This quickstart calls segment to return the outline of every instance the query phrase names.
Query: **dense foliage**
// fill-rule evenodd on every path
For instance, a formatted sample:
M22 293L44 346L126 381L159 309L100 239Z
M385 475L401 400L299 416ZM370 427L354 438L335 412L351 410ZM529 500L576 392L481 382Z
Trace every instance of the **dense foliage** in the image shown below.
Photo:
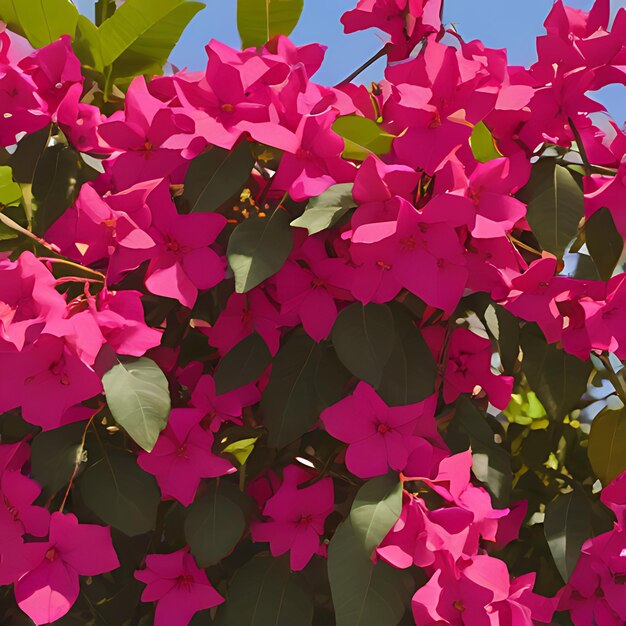
M588 94L610 84L626 84L626 9L610 20L610 0L597 0L588 14L555 2L537 42L538 61L529 68L508 65L505 51L490 49L442 24L443 0L362 0L341 18L347 33L374 27L386 32L384 79L367 87L356 83L360 70L334 88L312 82L324 56L323 45L294 46L287 37L301 16L302 0L239 0L238 16L243 52L211 40L205 72L187 72L166 66L168 54L201 4L184 0L97 0L95 25L66 0L0 0L0 201L0 623L69 625L372 626L418 625L523 626L538 623L615 626L626 623L626 393L621 360L626 359L626 274L622 272L626 219L626 135Z

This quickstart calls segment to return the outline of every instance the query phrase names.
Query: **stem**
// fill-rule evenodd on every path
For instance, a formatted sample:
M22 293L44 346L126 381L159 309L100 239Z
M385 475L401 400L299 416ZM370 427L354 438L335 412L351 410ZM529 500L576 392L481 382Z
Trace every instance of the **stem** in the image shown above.
M40 260L52 263L57 263L67 265L94 275L101 279L102 283L106 279L105 275L98 271L71 261L64 259L59 259L51 257L39 257Z
M592 166L588 158L585 147L580 134L572 118L568 116L568 122L576 140L580 155L582 159L586 175L591 177L592 171Z
M455 320L451 317L448 321L446 328L442 350L437 368L437 380L435 386L435 393L439 393L441 387L443 382L446 367L448 359L450 341L455 325Z
M19 224L2 212L3 205L0 205L0 222L4 223L8 227L17 232L32 239L47 249L57 254L61 251L55 246L47 242L21 226Z
M517 246L540 257L542 256L542 253L512 236L513 235L509 235L509 238L512 243Z
M342 85L351 83L355 78L365 70L379 59L386 55L391 48L391 44L387 43L375 54L367 61L358 68L343 80L335 86L337 87Z
M609 379L614 388L617 395L626 407L626 391L616 372L614 370L610 362L609 356L606 354L600 354L599 358L606 370Z
M100 411L102 407L100 407L91 417L84 429L80 445L77 451L75 466L58 512L63 512L67 500L74 481L81 463L87 434L88 430L92 423L94 418Z

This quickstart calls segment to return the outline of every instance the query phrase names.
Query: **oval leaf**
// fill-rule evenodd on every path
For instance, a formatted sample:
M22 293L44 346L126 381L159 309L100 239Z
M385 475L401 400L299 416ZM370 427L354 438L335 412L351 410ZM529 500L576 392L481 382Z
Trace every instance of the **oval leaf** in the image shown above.
M261 401L261 408L264 418L263 424L269 429L268 444L272 447L285 447L313 427L318 417L317 367L322 353L319 345L306 335L293 335L280 350L275 359L269 381Z
M161 493L153 476L143 471L137 464L135 455L129 452L107 446L103 456L86 469L79 483L81 495L85 505L101 518L106 523L120 530L131 537L154 530Z
M247 219L238 225L233 232L228 243L227 256L229 264L235 275L235 285L237 293L244 293L252 289L277 272L285 262L291 251L293 242L288 213L280 209L276 209L272 215L266 218L255 217Z
M360 540L364 548L364 552L369 555L381 542L398 519L402 509L402 484L398 479L398 475L387 475L374 478L365 483L358 492L353 503L350 514L350 521L356 537Z
M587 220L585 226L585 239L587 247L602 280L608 280L611 276L624 251L624 241L617 229L610 211L607 207L602 207Z
M339 527L330 543L328 551L328 575L331 588L337 626L395 626L402 618L414 587L413 579L407 572L393 568L381 561L374 565L364 550L351 525L350 521L346 519Z
M304 0L237 0L237 24L242 43L242 48L261 46L277 35L288 35L292 32L299 20L304 6Z
M368 118L354 115L340 117L334 122L332 129L339 135L344 138L345 145L343 153L343 158L362 161L370 154L383 155L390 151L394 136L386 132L374 121Z
M190 212L202 212L215 211L230 198L240 193L250 176L255 160L248 141L243 140L230 151L215 146L193 159L186 174L184 185L184 196L190 204Z
M309 236L334 226L350 209L356 206L355 202L352 195L353 183L341 183L332 186L320 195L310 200L303 214L298 218L291 222L291 226L308 229Z
M618 411L606 410L595 418L592 423L589 437L588 454L593 470L604 486L608 484L622 472L626 469L626 408Z
M165 428L171 407L171 403L167 378L155 362L148 358L143 357L135 361L119 363L106 373L103 378L103 384L108 405L114 418L137 444L149 452L153 449L160 432Z
M219 608L216 621L216 626L311 626L314 612L313 601L305 580L300 573L290 571L288 559L265 556L255 556L237 572L230 586L226 603Z
M393 316L388 306L381 304L375 304L371 303L364 306L359 303L355 303L342 310L334 325L332 332L332 341L339 358L352 374L376 387L380 384L385 367L392 352L395 338Z
M546 507L544 526L544 532L556 565L563 579L567 583L578 561L583 544L592 534L591 518L592 512L590 503L580 488L576 488L572 492L560 495Z
M232 348L221 360L215 374L216 394L222 394L234 390L254 381L261 376L265 370L271 363L272 357L266 343L257 333L253 332Z
M529 182L519 193L519 198L527 204L527 220L533 232L543 249L560 257L571 240L577 235L579 222L584 215L584 198L583 191L572 171L557 164L554 159L541 159L534 164Z
M194 503L189 507L188 512L184 525L185 538L199 566L205 568L217 563L231 552L241 538L245 530L246 524L244 513L236 502L225 495L227 492L214 481L209 491L205 493Z
M470 138L470 144L474 158L479 162L484 163L499 158L503 156L498 149L493 136L488 127L481 121L475 125Z

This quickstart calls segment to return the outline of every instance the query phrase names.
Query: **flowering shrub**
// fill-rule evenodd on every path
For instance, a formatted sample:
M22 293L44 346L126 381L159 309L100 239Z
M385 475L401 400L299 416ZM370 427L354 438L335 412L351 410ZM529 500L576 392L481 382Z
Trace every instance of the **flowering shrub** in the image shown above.
M98 0L95 26L67 0L0 2L0 202L0 566L1 624L64 624L269 626L526 625L541 623L610 626L626 623L626 397L621 360L626 359L626 274L622 271L626 227L626 135L589 94L609 84L626 84L626 10L620 9L611 24L609 0L597 0L588 14L555 1L537 43L538 61L529 68L507 65L506 52L468 41L442 22L443 0L362 0L341 18L347 33L373 27L386 32L384 79L368 87L355 83L362 68L334 88L313 82L325 52L317 43L297 48L287 37L298 20L303 2L238 3L242 52L211 40L205 72L161 71L180 33L202 5L184 0Z

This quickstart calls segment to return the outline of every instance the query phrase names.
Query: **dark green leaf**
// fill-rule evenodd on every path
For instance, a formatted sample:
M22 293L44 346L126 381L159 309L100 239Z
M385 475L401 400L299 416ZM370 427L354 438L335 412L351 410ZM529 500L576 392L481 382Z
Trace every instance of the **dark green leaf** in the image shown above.
M410 404L420 402L432 394L434 390L436 375L436 363L420 331L413 322L413 318L407 309L397 304L390 305L394 321L394 340L392 352L383 370L382 377L377 390L380 395L388 405L393 406Z
M386 475L371 479L362 486L358 492L352 505L350 516L350 521L355 535L361 541L365 554L369 556L381 542L398 519L402 509L402 484L398 479L398 475Z
M31 454L32 476L51 494L55 494L69 482L76 465L82 452L81 443L85 427L85 423L73 423L59 428L38 434L33 440L31 446Z
M216 393L221 394L236 389L254 381L260 376L271 363L272 357L266 343L257 333L253 332L232 348L221 360L215 374Z
M24 136L18 143L15 152L9 157L8 164L12 169L13 177L16 182L24 184L32 184L38 164L42 154L46 148L51 136L52 129L49 125L37 131Z
M308 229L309 236L332 227L352 208L356 206L352 193L353 183L341 183L332 186L320 195L310 200L303 214L298 218L291 222L291 226Z
M272 215L264 218L252 217L239 224L233 232L228 243L227 256L229 264L235 275L235 286L237 293L244 293L252 289L271 276L278 272L290 254L293 244L292 234L288 214L280 209L276 209Z
M484 323L490 335L497 344L505 374L512 375L519 357L519 346L520 324L519 319L504 308L501 305L491 302L486 308L483 314L479 316Z
M355 303L342 310L334 325L332 332L332 342L341 361L354 375L376 387L381 383L385 367L392 353L395 339L393 314L387 305L370 303L364 306L359 303Z
M592 534L591 518L592 512L590 503L581 488L579 487L568 493L560 495L546 507L544 525L544 530L546 538L556 565L563 579L567 583L578 561L583 544Z
M588 453L593 470L604 486L608 484L626 469L626 408L618 411L606 410L593 420L589 436Z
M184 186L184 196L189 202L191 212L202 212L215 211L232 197L241 192L250 176L255 160L249 141L243 140L230 151L215 146L193 159L186 174Z
M236 573L229 590L226 603L218 609L216 626L311 626L314 612L313 599L302 574L290 571L287 557L275 558L268 556L255 556Z
M187 25L204 4L185 0L126 0L109 19L105 20L99 28L102 53L102 60L105 67L113 65L113 75L119 77L129 77L146 72L160 73L160 69L166 61Z
M243 535L246 525L245 516L238 503L227 495L230 485L218 487L218 482L214 481L209 490L202 495L198 500L189 507L184 526L186 539L195 558L200 567L208 567L217 563L231 552Z
M78 155L74 150L63 144L57 144L45 149L42 153L37 165L32 184L32 192L37 206L36 217L36 232L42 235L73 202L78 194Z
M0 0L0 19L8 24L10 28L16 32L25 36L33 46L37 48L45 46L55 41L63 34L67 34L73 37L78 17L78 12L71 0Z
M371 154L382 155L390 151L394 136L386 132L374 121L368 118L355 115L350 115L337 118L332 127L337 134L344 138L345 145L343 153L344 158L361 161Z
M585 230L585 237L588 250L596 265L602 280L609 280L624 250L624 241L617 229L610 211L607 207L602 207L597 211L586 221Z
M307 335L296 334L292 336L280 350L274 360L269 382L265 389L260 407L264 417L264 425L269 429L268 444L272 447L280 448L289 444L313 427L318 417L316 382L317 368L321 355L321 347Z
M103 384L108 405L115 420L122 426L135 442L148 452L152 450L160 433L166 426L171 406L168 382L164 374L155 362L148 358L142 357L136 360L117 364L104 375Z
M461 395L458 399L456 405L455 421L462 432L466 434L472 449L473 463L473 472L477 479L484 483L501 504L506 504L510 495L513 476L512 472L510 455L503 447L495 441L494 432L483 415L467 395Z
M153 476L143 471L137 464L135 454L111 447L107 447L103 457L87 468L79 482L81 495L86 505L106 523L132 537L154 529L160 498L160 492Z
M575 407L586 389L588 379L592 370L591 362L582 360L566 353L555 346L548 344L541 333L534 324L527 324L523 329L521 335L521 345L523 352L522 368L532 389L535 393L551 418L559 421Z
M393 568L380 560L375 566L363 549L362 543L356 535L349 520L345 520L339 527L330 543L328 553L328 575L331 588L337 626L396 626L402 618L413 590L414 583L412 577L407 572Z
M237 0L237 24L243 48L261 46L277 35L290 35L299 20L303 9L304 0Z
M530 181L519 193L519 198L527 204L527 220L533 232L543 249L560 257L571 240L577 235L579 223L584 214L584 198L582 189L579 183L579 177L565 167L558 165L555 159L543 158L533 165Z

